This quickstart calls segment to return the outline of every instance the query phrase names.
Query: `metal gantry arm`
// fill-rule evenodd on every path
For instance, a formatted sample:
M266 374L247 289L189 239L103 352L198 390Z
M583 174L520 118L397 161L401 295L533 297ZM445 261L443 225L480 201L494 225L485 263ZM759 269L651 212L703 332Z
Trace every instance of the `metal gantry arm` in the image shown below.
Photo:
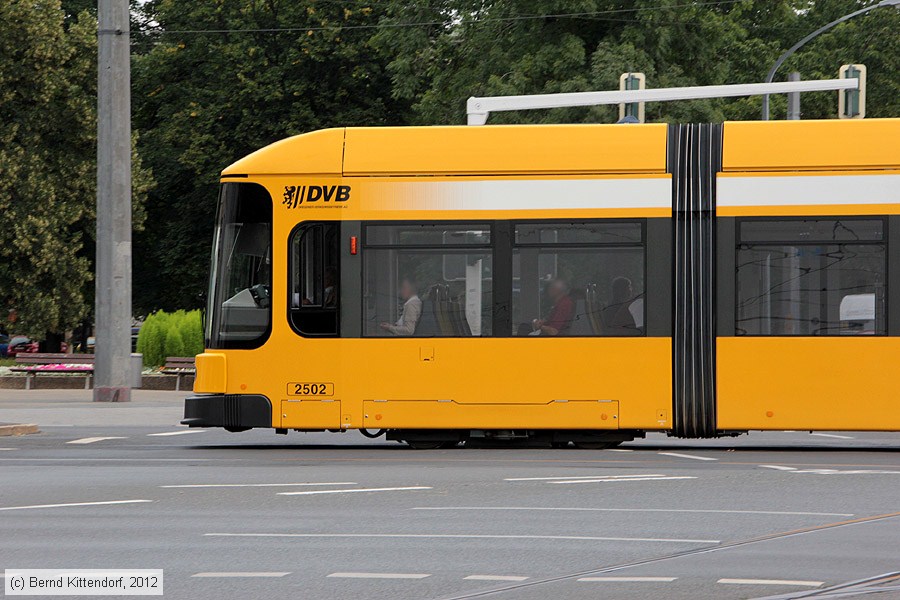
M860 81L854 78L840 79L776 82L745 84L664 88L638 90L586 92L510 96L472 97L467 100L468 125L485 125L491 112L559 108L641 102L653 102L760 95L779 93L857 89Z
M900 0L883 0L877 4L874 4L846 15L816 30L805 37L798 42L778 58L766 76L765 82L770 83L773 81L775 74L778 69L786 60L807 43L819 35L846 21L880 7L896 6L900 7ZM764 94L762 104L762 120L769 120L769 94Z

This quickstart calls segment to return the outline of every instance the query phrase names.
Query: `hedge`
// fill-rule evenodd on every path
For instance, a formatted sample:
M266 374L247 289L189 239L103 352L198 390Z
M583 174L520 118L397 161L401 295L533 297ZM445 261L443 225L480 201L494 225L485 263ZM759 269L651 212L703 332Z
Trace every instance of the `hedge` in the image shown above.
M199 310L188 311L180 310L173 313L162 311L155 312L145 319L138 336L137 351L143 354L143 363L148 366L163 366L167 357L180 356L192 356L202 353L204 349L204 343L202 327L202 318Z

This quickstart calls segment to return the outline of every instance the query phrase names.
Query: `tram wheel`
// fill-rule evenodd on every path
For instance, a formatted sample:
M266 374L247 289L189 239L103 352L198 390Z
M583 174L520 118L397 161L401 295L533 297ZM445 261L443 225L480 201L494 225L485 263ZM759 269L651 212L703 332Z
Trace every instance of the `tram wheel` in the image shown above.
M596 450L604 449L608 449L616 447L620 445L622 441L605 441L601 442L575 442L575 447L579 449Z
M558 442L551 442L551 447L555 449L563 449L568 447L570 442L566 441L560 441Z

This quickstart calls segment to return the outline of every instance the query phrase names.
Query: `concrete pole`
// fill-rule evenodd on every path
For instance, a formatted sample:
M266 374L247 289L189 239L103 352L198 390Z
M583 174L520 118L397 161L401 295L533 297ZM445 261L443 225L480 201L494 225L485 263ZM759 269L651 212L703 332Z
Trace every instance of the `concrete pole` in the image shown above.
M787 120L801 120L800 97L800 92L791 92L787 94L788 103L787 114ZM791 72L788 76L788 81L801 81L801 76L799 72Z
M98 134L97 197L95 386L93 400L103 402L130 402L130 379L132 304L132 258L130 76L129 0L98 0L99 25L98 36Z

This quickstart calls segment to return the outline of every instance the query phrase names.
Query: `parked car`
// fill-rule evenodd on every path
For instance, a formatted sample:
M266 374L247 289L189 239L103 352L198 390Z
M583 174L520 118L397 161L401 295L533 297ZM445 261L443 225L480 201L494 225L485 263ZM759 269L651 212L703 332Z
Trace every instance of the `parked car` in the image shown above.
M7 357L14 358L19 352L36 352L36 350L28 350L28 347L33 343L31 339L25 336L12 336L9 341L7 349Z
M40 342L24 336L13 336L9 341L6 353L8 357L13 358L18 354L33 353L39 352ZM68 345L64 341L61 346L61 352L64 353L68 352Z

